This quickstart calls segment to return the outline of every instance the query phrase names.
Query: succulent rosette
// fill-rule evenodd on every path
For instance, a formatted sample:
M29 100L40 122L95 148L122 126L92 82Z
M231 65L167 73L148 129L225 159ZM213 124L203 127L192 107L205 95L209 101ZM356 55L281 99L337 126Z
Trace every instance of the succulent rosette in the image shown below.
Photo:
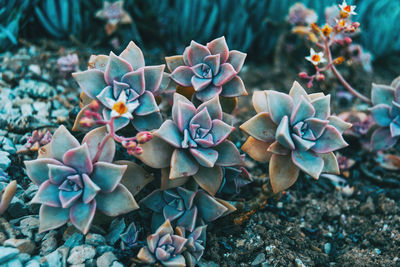
M232 211L235 208L223 201L217 199L202 190L195 192L178 186L177 188L165 190L156 190L139 202L153 211L152 220L152 228L156 229L167 219L175 225L183 227L191 232L195 229L196 225L208 223L217 219L222 216L226 215Z
M223 170L223 181L219 190L218 189L218 194L235 195L240 193L241 189L241 188L245 186L253 181L249 173L244 167L240 166L234 166L230 167L224 167Z
M212 41L205 46L193 41L185 50L183 54L166 58L167 65L171 73L171 79L175 81L178 85L185 87L193 87L195 92L194 96L202 102L209 100L215 96L220 95L224 97L234 97L247 95L245 87L241 78L237 75L242 68L246 54L236 50L229 51L225 38L221 37Z
M147 241L147 246L141 248L137 256L141 260L146 263L153 264L159 262L165 266L176 267L182 266L186 266L185 259L182 254L184 250L187 239L179 235L175 234L174 230L171 225L169 220L166 220L157 230L154 234L148 236Z
M205 249L206 237L206 232L207 224L202 226L196 227L192 232L188 231L183 227L176 227L176 231L180 236L185 237L187 240L185 247L186 248L183 254L186 262L186 266L192 267L196 266L196 265L203 255ZM186 235L187 233L190 233L186 236Z
M373 84L371 94L371 99L374 106L370 109L372 117L376 123L380 127L373 132L371 139L371 147L375 150L380 150L392 148L398 142L400 135L400 82L398 77L390 86Z
M322 172L331 173L339 173L338 162L333 152L348 145L342 137L342 132L352 126L336 116L330 115L330 96L319 93L308 95L304 89L295 81L289 94L269 90L255 92L253 96L253 105L258 114L239 127L250 136L242 147L245 152L255 160L263 162L269 162L269 171L272 188L274 192L279 192L288 188L297 180L300 169L317 180Z
M169 172L168 177L171 182L177 182L173 187L179 186L183 184L192 176L199 186L214 196L222 182L223 176L222 167L239 165L243 164L239 151L233 143L227 139L230 134L235 128L222 121L222 110L217 96L205 102L196 108L188 99L179 94L175 93L174 98L174 104L172 108L172 120L166 120L157 131L153 132L153 140L142 145L143 153L137 157L145 163L154 168L169 168Z
M123 128L132 121L134 127L139 131L146 131L158 128L162 122L162 118L155 97L162 93L163 89L168 81L168 75L164 74L165 65L151 66L145 66L143 54L139 47L132 42L130 42L126 49L118 56L111 52L109 56L104 55L92 56L89 63L89 69L82 72L77 72L72 74L84 93L84 102L88 103L91 99L100 101L102 105L103 109L102 113L105 120L110 120L112 113L128 110L128 106L130 107L129 112L133 116L120 116L115 118L115 126L116 130ZM126 97L125 104L118 100L123 92ZM86 109L87 105L77 117L78 123Z
M104 144L103 150L99 151L98 146L106 131L99 128L88 133L81 144L72 136L64 126L60 126L55 132L53 137L47 148L47 153L44 157L25 162L28 177L40 188L31 202L42 204L40 210L40 232L58 228L69 221L78 229L85 234L88 232L97 209L109 216L115 216L135 210L138 206L134 198L127 188L120 183L128 165L119 165L111 163L115 152L115 142L110 138Z

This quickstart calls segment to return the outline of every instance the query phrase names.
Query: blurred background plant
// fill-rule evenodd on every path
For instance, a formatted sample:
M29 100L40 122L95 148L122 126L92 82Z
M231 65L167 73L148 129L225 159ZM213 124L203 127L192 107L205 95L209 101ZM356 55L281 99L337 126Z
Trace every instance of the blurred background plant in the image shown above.
M231 47L248 53L250 59L262 59L270 56L274 47L283 31L289 27L287 17L289 10L296 2L289 0L240 0L236 1L224 0L146 0L139 0L113 1L109 3L122 2L124 11L131 17L130 24L121 25L115 31L108 35L104 29L107 21L95 16L104 6L104 0L44 0L40 1L14 0L0 0L0 38L1 42L0 49L6 49L8 43L17 44L18 36L27 39L46 37L72 41L76 44L85 43L91 46L111 46L115 48L124 47L131 39L140 45L145 43L149 51L163 51L163 53L183 53L183 45L193 39L201 43L225 35L227 40ZM372 51L375 58L389 54L394 51L400 51L400 32L395 28L400 17L400 7L396 1L388 0L375 1L371 0L354 0L349 4L356 4L358 8L357 20L363 25L361 29L363 33L357 41L368 51ZM317 22L324 21L325 7L339 3L329 0L301 0L300 2L320 15Z

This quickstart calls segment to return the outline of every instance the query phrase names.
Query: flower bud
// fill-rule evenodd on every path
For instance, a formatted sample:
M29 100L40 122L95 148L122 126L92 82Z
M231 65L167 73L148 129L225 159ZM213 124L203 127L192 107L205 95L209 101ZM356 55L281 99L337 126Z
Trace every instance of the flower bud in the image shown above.
M317 43L318 42L318 38L317 37L314 33L310 33L308 36L310 41L314 43Z
M318 81L324 81L325 79L325 78L324 74L318 74L316 77Z
M321 30L324 36L327 37L331 34L333 29L332 28L332 27L327 24L325 24L325 25Z
M356 29L360 27L360 23L358 22L354 22L353 21L352 26Z
M137 155L141 155L143 152L143 148L139 146L135 148L133 152Z
M298 75L299 77L305 79L309 77L307 73L305 72L300 72Z
M89 105L89 107L92 111L96 112L99 111L100 107L100 103L98 101L94 100L93 99Z
M351 44L352 43L352 39L350 37L346 37L345 36L344 41L346 44Z
M346 28L345 31L347 33L354 33L356 29L352 26L350 26Z
M92 119L88 117L83 117L79 122L82 127L86 127L88 128L92 127L95 123L96 122Z
M343 18L347 18L351 15L349 13L342 11L340 11L340 17Z
M339 57L338 57L333 60L333 64L338 65L342 64L345 60L346 59L342 56L341 56Z
M145 143L151 140L152 138L152 134L149 132L139 132L136 136L137 141L140 145L141 144Z
M313 86L313 83L311 79L307 84L307 87L310 88Z
M318 32L319 32L320 29L316 23L315 22L310 25L310 26L313 31Z
M122 146L127 149L135 149L137 147L137 143L133 141L122 141Z

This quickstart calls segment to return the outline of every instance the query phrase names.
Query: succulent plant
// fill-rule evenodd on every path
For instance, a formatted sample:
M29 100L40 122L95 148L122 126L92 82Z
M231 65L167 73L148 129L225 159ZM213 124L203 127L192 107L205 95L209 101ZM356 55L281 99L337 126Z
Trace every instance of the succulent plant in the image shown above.
M194 96L202 102L208 101L218 94L225 97L235 97L247 94L245 87L241 78L237 75L242 68L246 54L236 50L229 51L227 44L223 36L212 41L205 46L193 41L185 50L183 54L166 58L167 65L171 73L171 79L175 81L178 85L185 87L193 87L195 92Z
M371 145L372 149L377 150L387 149L393 147L399 139L400 135L400 79L398 78L394 80L390 86L374 84L372 85L371 98L373 106L370 110L373 118L380 127L374 131L371 137Z
M139 232L136 227L135 223L132 222L127 228L125 232L120 235L121 240L121 244L120 246L122 250L130 249L138 245L138 238Z
M176 93L174 95L174 104L172 110L172 120L165 121L158 130L153 133L153 139L142 145L143 153L137 157L145 163L154 168L169 168L169 179L171 182L182 181L173 187L183 185L187 179L192 176L199 186L214 196L222 182L223 176L222 167L239 165L243 164L239 151L233 143L227 139L230 134L235 128L222 121L222 110L217 96L203 103L197 108L186 98Z
M241 188L250 183L253 181L250 175L246 169L244 167L240 166L234 166L230 167L224 167L223 170L223 181L220 188L218 192L218 194L223 194L232 195L239 194L241 190Z
M348 145L342 137L342 132L352 126L336 116L330 115L330 95L325 96L323 93L309 94L295 81L289 94L269 90L255 92L253 96L253 105L258 114L240 126L241 129L250 135L242 148L249 156L258 161L269 162L269 171L272 188L274 192L279 192L288 188L297 180L300 169L317 180L322 172L331 173L339 173L338 163L333 152Z
M205 249L206 237L206 231L207 225L196 227L186 238L185 235L188 231L182 227L177 227L176 230L180 236L185 237L187 240L185 247L186 248L183 254L186 262L186 266L192 267L196 266L197 262L201 259Z
M174 225L183 227L191 232L195 229L196 225L206 224L217 219L222 216L227 215L230 211L230 207L226 205L223 201L220 201L202 190L196 191L192 191L182 187L178 187L173 189L163 190L158 189L154 191L139 203L142 204L153 211L152 218L152 229L156 229L167 219Z
M8 208L11 201L15 194L17 189L17 185L16 181L12 181L2 190L0 192L0 215L4 214L4 213Z
M128 189L120 183L128 165L119 165L111 163L115 152L115 143L110 137L100 150L99 145L102 139L98 129L89 132L85 137L82 145L72 136L64 126L60 126L55 132L52 140L49 144L47 154L35 160L25 161L28 177L40 188L31 202L42 204L40 210L40 232L58 228L69 221L78 229L85 234L88 232L97 209L109 216L115 216L129 212L138 208L136 201Z
M174 233L174 230L171 225L169 220L166 220L157 230L154 234L148 236L147 241L147 246L141 248L137 256L141 260L146 263L155 264L153 263L159 262L165 266L186 266L185 259L182 254L184 250L187 239Z
M52 135L49 131L39 130L33 130L32 135L28 137L26 143L17 151L19 152L34 151L38 151L40 147L47 145L51 141L52 137Z
M97 100L101 102L103 109L103 115L105 120L110 120L113 111L122 115L128 112L128 104L133 110L128 113L133 113L132 120L133 126L139 131L151 130L159 127L162 122L162 118L155 97L162 92L162 83L168 82L168 78L163 72L166 65L150 66L145 66L143 54L139 47L132 42L130 42L126 49L118 56L111 52L109 56L104 55L92 56L89 63L89 69L85 71L73 73L72 75L78 83L86 96L91 99ZM130 123L131 119L125 116L119 116L115 121L115 129L118 130ZM125 94L126 103L119 102L120 94ZM77 122L82 117L85 109L85 106L77 117Z
M107 25L106 23L105 29L107 34L110 35L116 30L118 25L121 24L128 24L132 23L132 19L128 13L124 10L123 5L124 7L124 0L120 0L115 2L104 1L103 4L103 8L96 13L96 17L106 20L107 20Z
M79 65L79 59L76 53L73 54L69 54L65 56L61 57L57 59L57 67L60 73L64 76L70 75L73 72L78 71Z

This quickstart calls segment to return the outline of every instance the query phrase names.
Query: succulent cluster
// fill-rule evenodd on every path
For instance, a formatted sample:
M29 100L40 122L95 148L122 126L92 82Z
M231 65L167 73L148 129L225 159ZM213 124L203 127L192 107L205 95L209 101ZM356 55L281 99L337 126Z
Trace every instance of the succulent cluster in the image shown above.
M194 96L198 99L203 102L207 101L218 95L225 97L234 97L247 95L245 87L241 78L237 75L242 68L246 54L236 50L230 51L224 37L220 37L210 42L205 46L194 41L187 47L182 55L174 56L166 58L167 65L171 72L171 78L179 85L183 87L192 87L194 90Z
M241 129L250 135L242 148L249 156L258 161L269 162L269 171L273 192L279 192L286 189L296 182L300 169L317 180L322 172L331 173L340 173L334 151L347 146L342 136L343 131L349 128L351 124L345 122L338 117L330 115L330 95L326 96L322 93L309 94L295 81L288 95L271 90L255 92L253 96L253 105L258 114L240 126Z
M371 145L372 149L377 150L387 149L393 147L397 142L400 136L400 79L398 78L392 82L391 86L374 84L372 86L371 97L373 106L370 110L373 118L379 128L375 130L371 138Z
M103 2L103 7L102 9L97 11L96 13L96 17L107 21L105 28L107 35L110 35L115 32L119 24L128 24L132 23L132 19L128 13L124 10L123 5L124 7L124 2L123 0L119 0L119 1L112 2L106 1Z

